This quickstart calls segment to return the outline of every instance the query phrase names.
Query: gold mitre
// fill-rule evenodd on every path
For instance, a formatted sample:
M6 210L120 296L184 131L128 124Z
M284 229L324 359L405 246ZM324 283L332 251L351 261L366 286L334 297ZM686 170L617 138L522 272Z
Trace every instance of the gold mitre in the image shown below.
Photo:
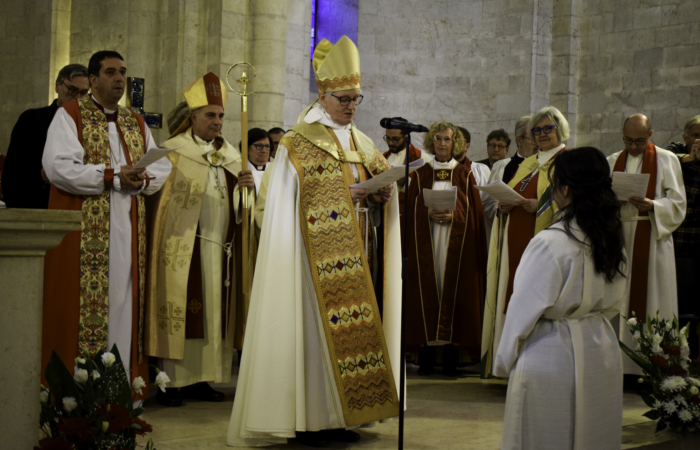
M346 36L342 36L335 45L331 44L328 40L324 39L316 46L313 57L313 65L316 77L317 84L320 92L334 92L348 90L360 89L360 59L358 49L351 39Z
M209 72L186 87L183 93L190 111L209 105L218 105L225 109L226 101L227 103L228 93L224 84L216 74ZM172 135L172 137L185 131L191 126L189 115Z

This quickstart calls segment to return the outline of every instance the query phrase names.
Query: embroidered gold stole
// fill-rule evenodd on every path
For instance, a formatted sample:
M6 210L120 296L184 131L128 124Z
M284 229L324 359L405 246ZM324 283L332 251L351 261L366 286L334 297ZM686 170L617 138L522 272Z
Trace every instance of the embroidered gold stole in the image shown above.
M369 173L375 174L388 169L389 165L374 147L374 158L370 159L364 146L359 148L355 155L347 154L333 144L333 140L322 124L302 124L292 129L280 142L289 150L289 157L298 174L300 194L299 219L313 280L313 285L322 319L331 360L335 362L333 372L341 401L346 426L357 425L398 415L398 398L367 260L346 177L349 166L345 167L347 162L361 162ZM354 145L359 142L353 133Z

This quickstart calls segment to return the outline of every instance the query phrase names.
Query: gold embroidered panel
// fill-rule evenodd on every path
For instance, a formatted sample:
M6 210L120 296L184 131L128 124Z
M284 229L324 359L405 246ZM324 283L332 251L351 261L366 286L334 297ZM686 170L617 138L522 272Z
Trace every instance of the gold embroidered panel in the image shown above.
M398 399L380 319L372 283L349 191L344 178L342 164L329 153L316 146L297 133L285 136L285 145L290 151L290 159L297 169L300 181L300 220L312 273L314 277L314 286L324 324L324 329L331 357L334 362L334 373L342 404L346 425L351 426L398 415ZM381 162L377 161L374 166L379 169Z

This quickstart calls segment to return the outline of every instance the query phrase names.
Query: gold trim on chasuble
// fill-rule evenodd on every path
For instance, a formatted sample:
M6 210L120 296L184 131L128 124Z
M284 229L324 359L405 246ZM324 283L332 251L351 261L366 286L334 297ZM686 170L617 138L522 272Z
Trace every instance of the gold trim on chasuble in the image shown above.
M346 427L397 416L399 412L398 398L369 269L365 263L366 257L349 190L345 181L343 163L328 152L314 145L300 134L292 132L285 136L282 145L289 149L289 157L297 172L300 183L300 223L311 268L315 291L322 317L331 360L335 362L333 372L339 391ZM373 161L374 166L379 170L379 162Z
M93 356L100 350L106 350L108 333L109 245L110 202L111 188L106 188L100 195L83 197L82 206L83 217L82 222L80 257L80 301L79 350L87 349L89 356ZM111 153L107 117L94 103L88 95L79 101L81 117L84 153L84 164L104 164L107 169L111 166ZM141 360L143 352L143 316L145 285L146 242L145 205L143 195L137 195L137 229L138 281L139 301L138 356ZM117 125L123 137L132 164L138 162L144 154L144 140L138 122L129 110L120 106L118 110Z

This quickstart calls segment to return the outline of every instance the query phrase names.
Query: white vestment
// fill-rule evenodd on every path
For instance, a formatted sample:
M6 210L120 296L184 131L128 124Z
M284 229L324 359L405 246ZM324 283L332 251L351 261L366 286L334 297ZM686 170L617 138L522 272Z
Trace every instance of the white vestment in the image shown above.
M392 167L402 166L405 165L406 150L405 148L398 152L394 153L390 153L387 160ZM434 155L433 155L425 151L421 150L421 158L427 163L434 159Z
M445 264L449 245L449 240L451 229L451 223L441 223L435 222L431 219L435 272L437 279L438 292L442 293L442 287L444 279ZM433 169L452 169L459 164L454 158L447 162L441 162L435 159L429 163ZM434 182L432 190L444 190L452 187L451 180Z
M495 376L509 376L502 449L563 450L619 450L621 445L622 409L622 362L616 334L609 320L618 314L625 297L626 281L620 274L609 284L602 275L597 273L589 250L564 233L561 222L539 233L530 241L515 275L514 288L494 366ZM572 229L580 240L584 235L572 222Z
M649 255L647 297L647 313L654 316L658 309L660 317L671 319L678 314L677 291L674 248L672 234L684 221L686 210L686 195L680 163L677 156L669 151L656 147L657 157L657 169L654 208L648 215L652 229ZM625 202L620 211L625 240L625 249L630 260L633 258L633 248L637 224L638 210L629 202ZM612 322L622 341L633 350L636 344L626 325L619 329L619 318ZM641 173L643 154L636 158L629 156L626 165L626 173ZM624 374L642 374L641 369L625 355L623 355ZM612 171L621 152L608 156L608 161ZM622 313L629 316L629 298L626 298L621 308ZM628 284L632 278L628 273Z
M228 190L224 191L224 199L216 186L226 186L226 176L223 167L209 166L208 175L199 218L199 234L195 239L199 238L202 275L202 282L204 305L204 339L185 339L183 360L160 359L161 367L169 376L171 380L168 387L175 388L187 386L200 382L226 383L230 381L234 348L226 345L222 337L222 293L224 266L227 263L223 249L232 215L229 209ZM206 142L193 135L195 141L202 149L201 154L215 151L214 141ZM238 199L237 183L233 198ZM239 206L236 200L234 208Z
M327 429L346 428L338 390L332 368L338 361L331 361L317 299L299 219L300 196L298 175L289 158L289 150L283 145L279 145L274 164L265 170L270 172L259 247L235 400L228 430L227 443L232 446L262 446L285 443L287 438L295 438L295 431L316 431ZM385 292L382 322L395 380L399 380L401 295L400 232L397 195L395 187L387 212L387 257L385 267ZM308 123L319 122L332 128L344 150L350 151L351 126L336 125L317 103L303 119ZM357 169L351 164L357 178Z
M116 343L130 381L133 295L132 286L132 239L131 218L132 196L141 193L148 195L157 192L169 176L172 166L168 158L163 158L148 166L146 173L150 179L148 187L130 191L122 191L118 174L121 166L128 164L115 122L108 122L108 128L111 153L111 166L114 170L113 186L110 193L109 252L109 275L108 350ZM64 108L59 108L49 128L42 163L47 177L58 189L74 195L100 195L104 190L104 164L96 165L84 164L84 149L78 138L76 123ZM146 137L145 148L150 150L157 147L147 126L145 130ZM108 115L116 111L105 110Z
M269 170L269 168L272 163L272 161L262 166L258 166L262 168L260 169L249 161L249 170L251 170L254 179L256 194L260 192L262 181L263 176L266 170Z

